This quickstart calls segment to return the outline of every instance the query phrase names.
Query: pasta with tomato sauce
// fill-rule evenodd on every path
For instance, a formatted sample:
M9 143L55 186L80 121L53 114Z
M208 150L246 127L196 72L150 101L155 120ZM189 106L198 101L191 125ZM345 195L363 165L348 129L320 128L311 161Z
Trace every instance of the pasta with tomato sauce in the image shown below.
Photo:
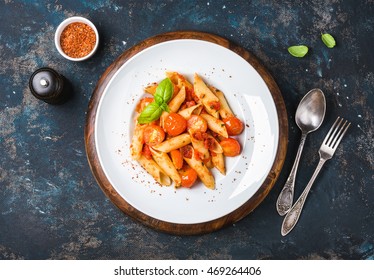
M240 143L233 137L241 134L244 128L243 122L235 116L230 108L224 95L220 90L206 84L199 75L195 73L193 84L178 72L167 72L164 80L159 83L153 83L144 89L147 96L141 99L136 107L136 114L133 134L130 149L132 158L138 161L145 170L152 175L154 179L162 185L170 185L174 183L175 187L192 188L198 179L209 189L215 189L215 180L210 169L215 168L224 176L226 172L224 157L237 157L241 151Z

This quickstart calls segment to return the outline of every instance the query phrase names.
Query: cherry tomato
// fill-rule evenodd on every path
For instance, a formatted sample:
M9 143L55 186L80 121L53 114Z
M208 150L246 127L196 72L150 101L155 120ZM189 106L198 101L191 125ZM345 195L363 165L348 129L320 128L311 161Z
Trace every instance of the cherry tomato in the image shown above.
M196 131L205 132L207 129L207 121L200 116L196 115L190 115L192 116L188 119L187 124L188 129L192 131Z
M240 154L241 147L238 141L232 138L226 138L221 141L220 144L223 150L223 154L228 157L234 157Z
M238 135L243 131L244 127L243 123L236 117L232 116L230 117L224 118L223 121L226 127L228 134L229 135L231 136Z
M165 118L164 123L164 128L169 135L172 136L176 136L182 133L186 130L187 126L187 122L182 116L177 113L171 113Z
M150 146L152 146L156 145L160 143L164 140L165 136L165 133L161 127L157 125L153 124L146 126L143 133L143 137L144 143Z
M154 98L152 97L144 97L146 98L142 98L139 102L136 107L136 112L141 113L146 106L150 103L154 101Z
M179 173L181 177L181 186L183 187L190 188L195 182L197 178L197 174L195 170L188 166L184 166L179 172Z
M181 169L183 165L183 158L181 152L178 150L172 150L170 153L171 159L173 163L176 168L177 169Z

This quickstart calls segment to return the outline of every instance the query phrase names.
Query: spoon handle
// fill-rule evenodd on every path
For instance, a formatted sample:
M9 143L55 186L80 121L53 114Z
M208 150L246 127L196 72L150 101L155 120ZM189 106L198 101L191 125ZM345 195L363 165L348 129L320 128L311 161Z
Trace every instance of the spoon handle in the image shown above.
M303 192L284 218L281 228L281 232L282 236L286 235L293 229L297 222L300 216L305 202L311 188L314 182L322 167L326 161L326 159L320 159L320 160L311 178Z
M292 169L286 182L277 200L276 206L278 213L282 216L286 214L290 209L293 203L294 189L296 175L300 159L306 139L307 135L308 134L303 132L301 138L300 142L294 163Z

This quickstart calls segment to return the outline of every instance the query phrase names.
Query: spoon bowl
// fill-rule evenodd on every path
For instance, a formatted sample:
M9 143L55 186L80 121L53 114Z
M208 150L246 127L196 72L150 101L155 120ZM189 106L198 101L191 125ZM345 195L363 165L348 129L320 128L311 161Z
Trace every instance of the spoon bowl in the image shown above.
M297 125L303 133L308 133L313 132L319 128L324 118L326 109L326 102L325 97L323 93L320 89L313 89L304 96L300 102L296 112L295 120Z
M300 129L302 133L299 146L293 167L287 180L277 200L276 206L278 213L282 216L288 213L291 208L293 200L296 174L302 152L308 133L312 132L318 129L322 123L325 115L326 107L326 101L323 92L319 89L312 89L302 98L298 106L295 117L296 124Z

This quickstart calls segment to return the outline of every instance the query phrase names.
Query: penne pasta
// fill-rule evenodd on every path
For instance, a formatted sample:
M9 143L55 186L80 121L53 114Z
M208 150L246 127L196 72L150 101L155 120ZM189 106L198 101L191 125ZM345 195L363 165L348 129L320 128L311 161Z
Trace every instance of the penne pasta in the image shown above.
M228 137L228 135L225 124L220 120L217 118L212 117L211 115L202 113L202 114L199 115L206 120L209 129L226 138Z
M208 161L205 162L205 164L208 169L212 169L214 166L212 162L212 158L210 157Z
M221 174L225 175L226 173L224 159L224 157L222 153L216 153L212 152L211 155L213 165Z
M171 100L168 104L170 112L177 112L179 109L182 103L185 101L186 95L185 87L182 87L179 91Z
M220 105L219 114L222 119L229 117L234 116L234 115L228 104L223 92L212 86L210 86L211 91L217 96L220 102Z
M214 178L212 174L202 161L196 159L195 151L193 149L193 152L191 158L184 157L184 159L190 167L194 169L196 172L198 176L205 186L210 189L214 189L215 187L215 182Z
M187 144L191 143L191 138L189 134L188 133L184 133L182 134L181 134L172 138L170 138L166 140L160 144L153 146L154 149L162 152L167 153L173 150L178 149L182 147L187 145Z
M174 165L169 157L166 153L155 150L151 148L150 151L151 149L152 156L154 160L158 165L164 172L167 175L174 181L176 187L180 186L181 184L181 178L179 174Z
M198 152L199 158L203 160L204 162L210 158L209 150L208 149L205 145L204 143L204 139L199 139L195 137L194 132L190 132L191 139L191 143L195 151Z
M154 179L162 185L168 186L171 185L171 181L170 177L166 175L156 163L154 160L145 158L145 156L141 155L138 159L138 161L141 165L149 174L153 176Z
M177 112L184 101L186 97L186 93L184 85L181 89L173 98L168 104L168 105L170 112ZM164 121L166 117L167 117L169 113L165 111L161 114L160 120L160 124L162 128L163 127Z
M169 77L172 82L180 88L184 87L189 90L193 90L193 85L182 75L177 72L168 72L167 71L166 76Z
M215 153L223 153L223 150L221 146L218 142L213 136L209 135L208 134L207 139L208 143L207 144L209 150Z
M145 126L146 125L142 125L136 124L135 127L134 132L131 143L130 148L130 154L132 158L136 160L140 158L143 146L143 133Z
M156 83L152 83L152 84L145 87L144 91L147 93L154 95L157 87L159 85Z
M194 80L194 91L196 95L201 101L204 106L205 110L211 115L216 118L220 117L218 112L220 107L220 103L218 97L213 93L199 76L195 73Z
M233 113L222 91L212 86L208 86L196 72L192 84L182 75L177 72L167 72L167 77L159 83L153 83L144 88L145 92L153 95L153 97L145 97L140 100L135 108L136 114L134 129L130 145L131 158L138 161L141 166L161 185L169 186L174 182L175 187L180 187L191 188L198 177L207 188L214 190L216 182L210 169L215 168L222 174L226 175L225 157L234 157L239 155L241 150L240 143L233 137L240 134L244 125Z
M179 114L186 119L187 119L193 114L199 114L201 110L202 104L197 104L179 111L178 114Z

